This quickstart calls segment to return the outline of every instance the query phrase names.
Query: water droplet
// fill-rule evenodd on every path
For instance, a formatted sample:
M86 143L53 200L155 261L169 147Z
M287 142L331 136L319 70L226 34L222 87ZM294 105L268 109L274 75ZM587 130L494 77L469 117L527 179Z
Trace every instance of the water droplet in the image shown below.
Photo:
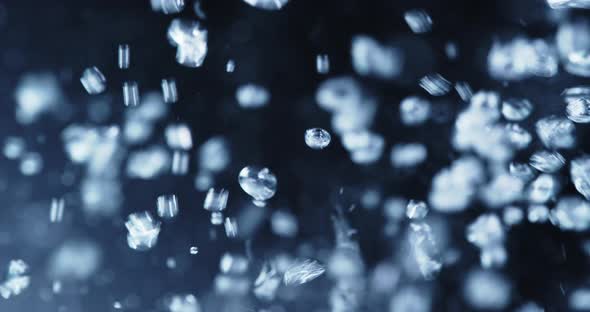
M325 130L320 128L312 128L305 131L305 142L310 148L315 149L322 149L326 147L330 144L331 139L331 135Z
M277 187L277 180L274 174L267 168L261 168L254 166L247 166L242 169L239 174L238 180L241 187L246 193L255 199L255 204L261 204L275 195Z

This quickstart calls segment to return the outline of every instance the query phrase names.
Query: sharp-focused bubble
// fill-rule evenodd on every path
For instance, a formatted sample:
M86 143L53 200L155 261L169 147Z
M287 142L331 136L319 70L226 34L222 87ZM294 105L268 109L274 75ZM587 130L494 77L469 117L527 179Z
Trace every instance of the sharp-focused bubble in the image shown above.
M325 130L321 128L312 128L305 131L305 142L307 146L313 149L322 149L326 147L330 144L331 140L331 135Z
M262 168L254 166L247 166L242 169L239 174L238 181L242 189L249 195L254 198L254 203L259 206L265 206L265 201L271 198L275 195L277 188L277 180L275 175L267 168Z

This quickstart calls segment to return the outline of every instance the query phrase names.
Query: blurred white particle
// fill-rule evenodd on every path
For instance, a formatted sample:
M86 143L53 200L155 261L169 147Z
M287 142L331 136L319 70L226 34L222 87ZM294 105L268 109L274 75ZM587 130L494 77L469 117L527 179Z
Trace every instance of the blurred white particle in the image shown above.
M240 107L247 109L255 109L263 107L268 104L270 98L270 94L267 89L259 85L249 83L241 86L237 88L236 95L236 99Z
M330 63L329 56L326 54L318 54L316 57L316 71L320 74L326 74L330 72Z
M85 69L80 80L83 86L88 93L92 95L102 93L106 88L106 79L99 69L96 67L91 67L86 69Z
M271 198L275 195L277 188L277 180L275 175L267 168L262 168L254 166L247 166L242 169L239 174L238 181L242 189L249 195L254 198L254 204L258 206L265 206L265 201Z
M171 124L166 127L165 132L165 136L167 145L172 149L185 150L190 150L193 146L192 134L187 124L181 123L176 124Z
M148 211L130 214L125 224L128 231L127 241L130 248L141 251L150 249L156 245L160 230L160 222L154 220Z
M501 110L502 114L507 120L514 121L520 121L526 119L531 113L533 109L533 105L530 101L526 99L514 98L510 98L503 101Z
M433 23L431 18L427 12L423 10L419 9L415 9L404 12L404 18L406 22L410 28L413 32L419 34L426 33L430 31Z
M523 149L529 146L533 139L532 135L518 124L514 123L510 123L505 125L504 130L508 141L514 148L519 149Z
M118 47L118 65L120 69L128 69L130 64L130 46L127 44L120 44Z
M391 161L392 165L396 168L405 168L412 167L418 165L426 160L427 156L427 149L423 144L419 143L408 143L406 144L397 144L393 146L391 153Z
M191 255L195 255L198 254L199 250L198 247L194 246L191 246L189 250L189 251Z
M177 216L179 210L177 196L173 194L167 195L161 195L157 197L157 210L158 216L164 219L171 219Z
M488 69L492 77L499 80L520 80L532 76L551 77L557 74L558 70L558 58L553 46L541 39L529 40L525 38L517 37L508 42L503 43L496 41L493 43L488 55Z
M194 181L194 186L196 190L201 191L206 191L213 186L214 180L212 174L209 172L204 170L200 170L195 176Z
M173 46L177 47L176 59L179 64L189 67L198 67L202 65L207 53L207 42L208 32L198 22L181 19L174 19L169 26L167 34L168 39Z
M175 294L169 296L164 300L164 304L166 307L166 312L201 312L202 310L200 305L197 299L194 295L190 294Z
M534 172L532 167L525 163L511 162L509 166L509 174L520 179L525 183L529 181L535 176L535 172Z
M486 205L492 208L498 208L521 198L524 186L524 182L518 178L506 173L500 173L493 177L489 183L481 188L480 193L481 198Z
M560 153L556 152L551 152L546 150L536 151L533 155L531 155L529 164L534 168L542 172L547 173L552 173L556 172L564 166L566 161L564 157Z
M173 14L181 12L184 8L185 4L184 0L150 0L152 9L153 10L157 12L161 12L165 14Z
M234 60L232 59L231 59L227 61L226 66L226 72L231 73L233 73L235 71L235 67L236 65Z
M431 95L436 96L441 96L446 94L450 91L451 87L451 83L438 73L436 73L427 75L420 79L419 85L426 91Z
M244 274L248 270L249 264L248 259L243 256L238 254L234 254L226 252L223 255L220 260L219 266L222 273L236 274Z
M274 11L275 10L279 10L283 8L289 1L290 0L242 0L246 3L254 7L261 9Z
M590 123L590 98L586 97L582 97L568 102L566 109L566 114L568 118L574 122L579 123Z
M416 96L410 96L403 99L400 104L400 116L402 123L409 126L418 125L423 123L430 117L431 113L431 105L429 101L423 98Z
M537 134L544 145L548 148L561 148L565 149L574 147L576 141L574 133L575 127L572 121L565 118L554 116L550 116L538 120L535 125Z
M66 107L63 102L64 95L60 86L60 82L56 76L48 73L35 73L33 74L25 74L19 81L15 91L15 99L17 103L16 112L16 120L21 124L27 125L37 121L40 116L47 113L59 113L61 118L65 112L64 109Z
M301 285L309 282L315 279L321 275L325 272L325 268L315 260L308 259L303 261L297 259L285 272L283 278L283 282L287 285Z
M132 178L149 179L154 179L165 171L170 165L170 156L167 150L159 146L153 146L142 150L131 153L128 158L126 171L128 176Z
M457 44L454 42L447 42L445 45L445 53L448 59L453 60L457 59L457 58L459 54L459 50Z
M8 266L8 270L6 278L2 284L0 284L0 294L4 299L8 299L12 296L18 295L28 287L30 283L30 278L28 275L24 275L28 272L28 266L23 260L17 259L19 260L11 260Z
M382 79L392 79L396 77L401 73L403 65L402 53L396 48L386 45L382 45L374 39L365 35L358 35L353 37L351 49L352 63L355 71L360 75L365 76L369 76Z
M589 9L590 9L590 0L547 0L547 2L552 9L572 8Z
M527 220L532 223L545 223L549 218L549 212L550 214L548 207L544 205L538 205L534 204L536 205L531 205L528 207L527 216Z
M131 82L124 82L123 85L123 95L124 105L127 106L132 106L134 107L139 105L140 101L138 84L133 81L129 81Z
M168 257L166 260L166 267L171 270L176 268L177 264L176 259L171 257Z
M511 296L511 285L508 280L498 273L492 271L478 269L470 272L466 277L463 287L464 296L468 304L474 308L480 310L501 310L505 308L510 304Z
M570 308L579 311L586 311L590 309L590 288L580 288L576 289L570 294L568 303Z
M351 158L354 163L365 165L373 163L380 159L382 155L385 143L385 139L382 135L368 131L361 131L357 132L345 132L341 138L342 144L348 151L351 155Z
M238 226L237 222L235 218L225 218L224 227L226 235L229 238L233 238L237 237L238 233Z
M478 218L468 226L466 232L467 240L481 249L500 244L504 241L505 233L500 219L494 214L482 214Z
M590 197L590 156L582 156L571 161L570 168L570 176L573 183L577 191L581 194L588 200Z
M472 98L473 92L470 86L467 82L456 82L455 85L455 89L460 98L464 101L467 102Z
M581 99L590 98L590 86L586 86L582 85L583 86L577 86L569 88L566 88L561 94L566 103L569 103L576 100Z
M327 147L330 143L331 139L331 135L325 130L321 128L312 128L305 131L305 142L308 147L318 150Z
M119 301L115 301L113 304L113 308L117 310L119 310L123 308L123 306Z
M509 226L513 226L521 223L524 218L524 213L522 209L518 207L514 206L508 206L504 208L503 213L503 221L505 225Z
M204 170L209 171L214 173L223 171L229 164L231 160L230 157L229 145L227 141L224 137L220 136L213 136L203 143L200 147L198 153L199 163L199 167Z
M49 261L48 275L55 280L72 280L83 281L95 276L101 265L102 259L102 254L101 250L97 244L91 241L78 239L70 239L57 248L52 254Z
M410 200L407 205L406 210L406 215L408 218L413 220L425 218L428 213L428 208L426 203L422 201L420 201Z
M590 226L590 203L580 197L574 196L565 196L560 198L555 208L550 211L550 222L564 231L570 230L580 232L587 230Z
M275 297L281 283L281 279L277 271L272 263L265 262L261 269L260 273L255 280L253 293L258 299L266 301L272 301Z
M420 272L425 279L428 280L435 278L442 268L442 263L440 259L439 251L431 228L428 223L423 222L421 223L410 223L408 238L412 250L412 254Z
M431 291L427 289L414 286L402 286L404 287L395 292L391 299L388 312L427 312L431 311L432 299ZM337 311L347 311L343 309Z
M567 56L567 60L565 63L565 70L571 74L583 77L590 77L590 54L586 49L581 51L574 51L570 52Z
M347 76L331 78L321 83L316 92L316 101L321 108L332 113L337 113L347 111L353 111L363 100L363 92L359 83L351 77Z
M31 176L39 174L43 168L43 159L39 153L33 152L28 152L23 155L20 160L20 170L23 175L27 176Z
M215 190L217 189L210 188L207 193L204 202L204 209L211 212L211 223L215 225L220 225L223 221L223 217L222 212L226 209L229 192L223 189Z
M6 138L4 142L3 153L6 158L11 159L17 159L21 157L26 150L26 146L24 138L10 136Z
M298 232L298 221L296 217L292 214L285 211L278 210L273 213L271 217L271 224L272 232L277 235L283 237L295 237Z
M172 157L171 171L173 175L185 175L188 173L189 165L189 153L185 151L175 150Z
M54 223L61 222L63 218L63 215L65 206L65 202L64 198L54 198L51 200L50 217L50 222Z
M557 193L560 187L559 183L556 177L548 174L540 174L529 186L527 192L529 201L533 203L544 203L553 198Z
M161 83L162 92L164 100L167 103L174 103L178 101L178 96L176 82L174 79L163 79Z

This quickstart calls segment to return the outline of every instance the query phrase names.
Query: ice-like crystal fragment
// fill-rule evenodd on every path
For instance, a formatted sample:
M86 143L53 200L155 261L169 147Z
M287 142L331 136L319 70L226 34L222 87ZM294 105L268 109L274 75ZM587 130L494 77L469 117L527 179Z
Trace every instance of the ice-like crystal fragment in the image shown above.
M125 225L128 230L127 241L130 248L141 251L150 249L156 245L160 230L160 223L153 218L149 212L145 211L136 213L130 214Z
M452 84L441 75L437 73L427 75L420 79L419 85L426 91L431 95L436 96L441 96L446 94L451 90Z
M503 213L503 221L505 225L512 226L516 225L521 223L524 218L524 213L522 209L518 207L514 206L508 206L504 208Z
M171 167L171 171L173 175L185 175L188 173L189 165L189 159L190 155L185 151L175 150L173 153Z
M164 100L167 103L174 103L178 101L178 93L176 83L177 82L173 79L163 79L161 83L161 87Z
M548 148L563 148L565 149L574 147L575 139L574 133L575 127L572 121L565 118L554 116L549 116L537 121L535 125L537 134L543 143Z
M358 74L364 76L370 76L382 79L392 79L399 75L402 69L402 56L400 51L393 47L381 44L371 37L364 35L356 35L352 40L351 54L353 67Z
M430 117L431 111L431 105L429 101L423 98L416 96L411 96L402 100L400 104L400 116L403 123L410 126L414 125L418 125L423 123Z
M481 215L467 227L467 231L466 235L468 241L480 248L484 248L500 244L504 241L505 233L501 222L497 215L493 214L484 214Z
M242 0L246 3L254 7L261 9L273 11L282 9L289 1L290 0Z
M421 219L425 218L428 213L428 207L426 203L422 201L410 200L407 205L406 210L406 216L410 219Z
M557 152L553 152L545 150L541 150L534 153L530 158L529 164L534 168L542 172L547 173L554 173L561 169L565 164L565 158L561 154Z
M528 99L516 98L511 98L503 101L501 111L505 119L512 121L520 121L526 119L531 113L533 109L533 105Z
M590 0L547 0L547 2L552 9L573 8L586 9L590 9Z
M331 136L328 131L321 128L311 128L305 131L305 142L308 147L318 150L326 147L330 144Z
M552 175L546 174L540 174L536 179L532 181L528 188L527 192L529 201L536 203L545 203L556 195L559 190L560 185L556 177Z
M478 310L502 310L510 304L511 296L511 285L508 280L498 273L488 270L477 269L469 273L464 281L463 290L464 297L469 305Z
M435 240L430 225L426 223L411 223L409 233L409 242L412 249L413 256L418 266L420 272L425 279L429 280L434 278L442 268L442 263L440 260L439 250Z
M278 210L273 213L271 217L271 226L273 233L279 236L286 237L295 237L298 232L298 221L296 217L292 214L284 211Z
M582 198L575 196L567 196L560 198L555 208L550 211L550 221L556 226L563 230L569 230L581 232L587 230L590 226L590 203Z
M164 219L171 219L177 216L179 210L177 196L173 194L169 194L167 195L161 195L157 197L157 210L158 216Z
M106 88L106 79L100 70L96 67L90 67L85 69L81 76L80 80L83 86L88 93L92 95L102 93Z
M247 109L255 109L263 107L268 104L271 96L268 90L262 86L254 84L249 83L241 86L237 88L236 95L236 99L240 107Z
M227 237L232 238L237 237L238 233L238 226L237 222L235 218L225 218L224 226L225 232Z
M239 174L238 181L242 189L249 195L254 198L254 203L258 206L265 206L265 201L271 198L275 195L277 188L277 180L275 175L267 168L262 168L254 166L247 166L242 169Z
M208 191L204 201L204 209L211 212L211 223L215 225L220 225L223 221L223 216L222 212L226 209L229 193L227 190L221 189L217 190L211 187Z
M11 260L8 266L8 270L5 281L0 285L0 294L4 299L8 299L13 296L16 296L22 293L29 286L30 282L30 277L26 274L28 270L28 266L23 260L17 259L19 260Z
M412 31L413 32L419 34L426 33L430 31L433 23L431 18L427 12L423 10L419 9L415 9L404 12L404 18L406 22Z
M326 54L318 54L316 57L316 71L321 74L325 74L329 73L330 69L330 63L329 56Z
M130 106L134 107L139 105L140 101L138 84L133 81L123 82L123 95L124 105L126 106Z
M427 149L423 144L419 143L408 143L406 144L397 144L393 146L391 153L391 161L393 166L397 168L401 168L412 167L417 165L425 161L427 157Z
M64 198L54 198L51 200L50 215L50 222L55 223L60 222L62 221L65 207L65 202Z
M573 183L577 191L581 194L588 200L590 197L590 156L582 156L571 161L570 168L570 176Z
M301 285L309 282L317 278L322 275L325 271L325 267L318 262L314 260L307 259L302 261L295 261L285 272L283 278L283 282L287 285Z
M464 101L467 102L472 98L473 92L470 86L467 82L456 82L455 85L455 89L460 98Z
M191 255L195 255L198 254L199 250L198 247L194 246L192 246L189 248L189 252Z
M150 0L151 2L152 10L161 12L165 14L175 14L181 12L184 8L185 4L185 0Z
M568 118L574 122L579 123L590 123L590 98L586 97L582 97L571 101L569 101L566 107L566 114Z
M171 23L168 29L167 36L171 44L177 48L176 60L180 64L189 67L197 67L201 66L207 53L207 42L208 32L198 22L181 19L174 19Z
M166 127L165 132L166 142L169 147L173 149L184 150L189 150L193 147L193 142L191 132L187 124L180 123L178 124L171 124Z
M118 65L120 69L128 69L130 64L130 46L127 44L120 44L118 47Z

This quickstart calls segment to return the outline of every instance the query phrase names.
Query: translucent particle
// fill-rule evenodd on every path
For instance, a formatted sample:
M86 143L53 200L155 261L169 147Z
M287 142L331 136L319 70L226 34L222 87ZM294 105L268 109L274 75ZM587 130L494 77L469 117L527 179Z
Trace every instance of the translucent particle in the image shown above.
M171 124L166 127L165 132L165 136L167 145L172 149L183 150L190 150L193 146L192 134L187 124L181 123L176 124Z
M213 188L210 188L207 193L205 198L203 208L211 212L211 223L216 225L220 225L223 221L223 217L222 212L226 209L229 193L226 189L221 189L217 190Z
M481 215L467 227L466 236L468 241L482 249L492 246L500 244L504 241L505 235L502 223L496 214L485 214Z
M521 198L522 193L524 186L524 182L520 179L509 174L501 173L493 177L491 181L480 189L480 196L486 205L492 208L498 208Z
M407 205L406 208L406 215L408 218L413 220L425 218L428 213L428 207L426 203L422 201L410 200Z
M54 251L51 256L49 261L48 274L53 280L74 280L83 281L95 276L101 265L102 259L102 254L101 250L97 244L91 241L78 239L70 239L65 242Z
M171 219L177 216L179 211L178 200L176 195L172 194L165 195L161 195L157 197L157 212L159 217L165 219Z
M570 52L567 56L567 60L564 67L566 71L571 74L583 77L590 77L590 53L584 49L580 51L574 51Z
M391 298L388 312L400 312L398 311L407 312L427 312L431 311L432 297L431 293L427 289L423 289L416 286L405 286L397 291ZM345 310L338 310L341 311L347 311Z
M177 47L176 59L179 64L189 67L197 67L201 66L206 56L208 50L207 43L208 32L198 23L199 22L181 19L174 19L169 26L167 34L168 39L173 46Z
M403 124L410 126L419 125L425 122L430 117L431 113L431 105L429 101L423 98L416 96L411 96L402 100L400 104L400 117Z
M351 160L356 164L367 165L378 161L382 156L385 144L385 140L382 135L368 131L360 131L358 132L347 132L341 137L342 143L349 152L351 156Z
M534 153L530 158L529 164L534 168L542 172L548 173L552 173L556 172L560 169L565 165L565 159L560 153L556 152L551 152L546 150L542 150Z
M503 267L506 263L508 257L506 249L503 245L499 244L495 245L481 249L480 258L480 262L483 268L487 269L497 267Z
M369 76L382 79L391 79L397 77L401 72L403 65L403 60L401 52L396 48L386 45L382 45L374 39L365 35L358 35L353 37L351 49L352 63L355 71L360 75L365 76Z
M450 91L452 84L442 76L437 73L427 75L420 79L419 85L427 92L431 95L436 96L441 96L446 94Z
M590 156L582 156L571 161L570 168L570 176L573 183L577 191L581 194L588 200L590 197Z
M240 107L247 109L255 109L263 107L268 104L270 98L270 94L267 89L259 85L254 84L246 84L239 87L236 92L236 99Z
M316 69L317 73L322 74L326 74L330 72L330 63L329 56L326 54L318 54L316 57Z
M579 123L590 123L590 98L582 97L584 98L579 98L568 102L566 109L566 114L568 118L574 122Z
M577 86L569 88L566 88L561 94L566 103L569 103L576 100L581 99L589 98L590 96L590 87L581 85L582 86Z
M185 175L188 173L189 165L189 157L190 159L189 153L185 151L175 150L172 157L171 171L173 175Z
M473 92L470 86L467 82L456 82L455 85L455 89L460 98L464 101L467 102L472 98Z
M201 312L203 311L196 297L192 294L174 294L169 296L164 299L164 305L166 308L166 312Z
M423 144L419 143L408 143L406 144L397 144L393 146L391 153L391 161L392 165L396 168L404 168L413 167L422 163L426 160L427 156L427 149Z
M206 191L213 186L214 181L213 177L211 173L204 170L200 170L195 176L194 181L194 186L196 190L201 191Z
M102 93L106 88L106 79L99 69L96 67L90 67L85 69L80 79L83 86L88 93L92 95Z
M224 137L220 136L213 136L203 143L200 147L198 153L199 163L199 167L204 170L212 172L220 172L224 170L229 164L231 160L231 157L229 149L229 145L227 141Z
M272 214L271 219L271 228L273 233L279 236L284 237L295 237L298 232L298 221L296 217L292 214L285 211L277 210Z
M290 0L242 0L246 3L254 7L261 9L273 11L282 9L289 1Z
M513 147L517 149L523 149L529 146L533 138L530 132L523 128L519 125L514 123L510 123L505 125L504 130L505 130L506 138Z
M501 310L509 305L511 298L511 284L501 275L493 271L477 269L469 273L464 281L463 290L464 297L468 304L477 309L486 310Z
M590 9L590 1L588 0L547 0L547 2L552 9L572 8L589 9Z
M29 152L24 154L21 158L19 167L22 174L26 176L31 176L39 174L43 168L43 159L39 153L33 152Z
M528 198L530 202L537 203L544 203L548 201L554 197L557 193L560 187L560 185L556 177L552 175L546 174L540 174L536 179L532 181L528 188L527 193Z
M226 72L231 73L233 73L235 71L235 67L236 65L234 60L231 59L227 61L226 66Z
M325 130L321 128L312 128L305 131L305 142L308 147L318 150L326 147L330 144L331 140L331 135Z
M434 278L442 268L442 264L434 235L429 224L423 222L421 223L410 223L409 233L408 237L410 245L412 248L412 254L420 272L425 279L430 280Z
M61 222L62 221L65 207L65 202L64 198L54 198L51 200L50 215L50 222L55 223Z
M149 212L146 211L130 214L125 225L128 231L127 241L130 248L136 250L141 251L150 249L156 245L160 230L160 222L156 221Z
M590 226L590 203L582 198L575 196L566 196L559 199L555 208L550 211L550 219L551 223L563 230L577 231L579 232L587 230Z
M119 301L115 301L113 304L113 308L117 310L119 310L123 308L123 306Z
M535 175L535 173L532 167L525 163L511 162L509 166L509 174L520 179L525 183L531 180Z
M504 208L503 213L503 221L505 225L509 226L513 226L521 223L524 218L524 213L522 209L518 207L514 206L508 206Z
M545 312L545 310L537 304L533 302L529 302L529 303L524 304L518 308L515 312Z
M316 101L321 108L327 111L334 113L349 111L357 111L355 110L363 101L363 94L361 86L354 78L347 76L331 78L321 83L316 92Z
M160 146L153 146L142 150L131 153L128 159L126 171L128 176L132 178L138 178L147 180L149 179L153 179L160 175L170 167L170 156L167 150Z
M537 134L544 145L548 148L564 148L562 149L572 148L576 142L574 133L575 129L573 122L565 118L554 116L550 116L538 120L535 125Z
M15 260L11 260L8 266L6 277L3 283L0 284L0 294L4 299L8 299L13 296L16 296L20 294L26 289L27 289L30 283L30 276L26 275L28 272L28 265L22 260L19 259Z
M426 33L430 31L433 23L431 18L425 10L418 9L415 9L404 12L404 18L406 22L412 31L413 32L419 34Z
M27 125L37 121L39 117L47 113L54 113L64 114L63 110L66 106L63 101L64 95L61 89L60 82L56 76L46 73L35 73L31 74L25 74L19 81L15 91L15 99L17 103L15 115L18 123ZM59 115L63 118L65 116Z
M185 1L183 0L150 0L151 2L152 9L157 12L161 12L165 14L175 14L180 12L184 9L185 5Z
M507 120L514 121L520 121L526 119L531 113L533 109L533 105L530 101L526 99L511 98L503 101L501 110L502 114Z
M6 158L11 159L17 159L21 157L24 153L26 149L25 139L18 137L10 136L5 139L3 149L3 153Z
M236 219L234 218L225 218L224 227L226 235L229 238L233 238L237 237L238 233L238 224Z
M161 83L161 87L164 100L167 103L174 103L178 101L178 94L177 90L176 81L173 79L163 79Z
M198 254L199 250L198 247L194 246L191 246L189 250L189 251L191 255L195 255Z
M318 262L314 260L307 259L302 261L300 260L295 261L285 272L283 278L283 282L287 285L301 285L309 282L317 278L322 275L325 271L325 267Z
M126 106L130 106L134 107L139 105L140 101L138 84L133 81L129 81L131 82L124 82L123 85L123 95L124 105Z
M488 69L492 77L499 80L520 80L532 76L551 77L558 73L558 58L552 45L541 39L531 40L521 37L517 37L507 42L503 43L496 41L494 42L488 54Z
M575 310L582 311L590 309L590 289L588 288L578 288L580 289L576 289L570 294L568 302L570 308Z
M275 175L267 168L262 168L254 166L247 166L242 169L239 174L238 180L241 187L247 194L254 198L254 203L258 206L265 206L265 201L273 197L277 189L277 180Z
M130 65L130 46L127 44L120 44L118 47L118 65L120 69L128 69Z
M445 45L445 53L448 59L453 60L457 59L459 53L457 44L454 42L447 42Z

